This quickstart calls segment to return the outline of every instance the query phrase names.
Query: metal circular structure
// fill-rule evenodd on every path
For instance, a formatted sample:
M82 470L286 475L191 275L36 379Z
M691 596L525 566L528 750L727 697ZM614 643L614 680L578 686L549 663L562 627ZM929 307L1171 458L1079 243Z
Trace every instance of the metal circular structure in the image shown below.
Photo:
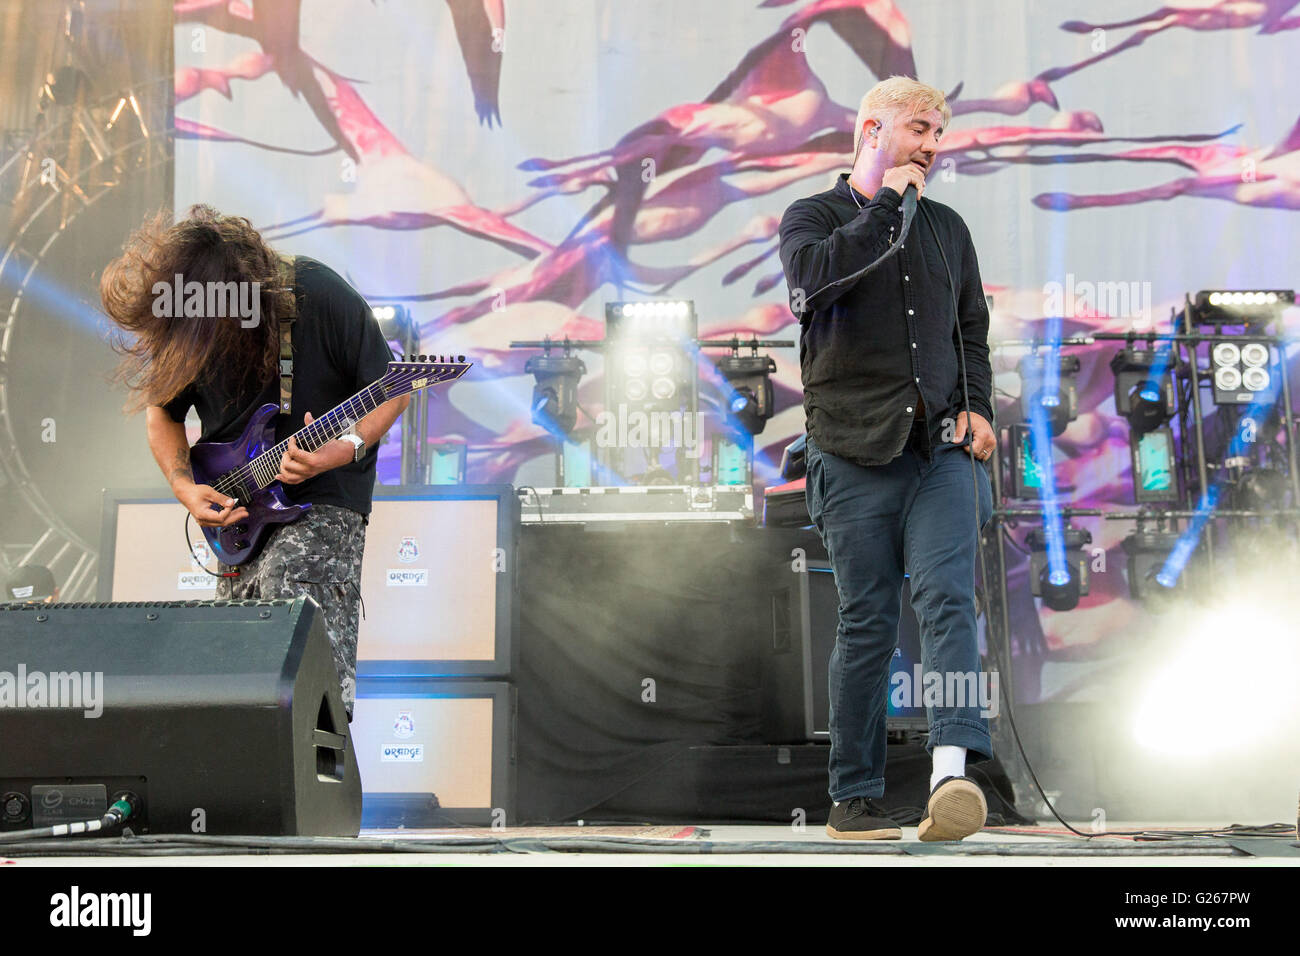
M109 384L118 358L109 345L111 324L98 308L98 273L120 250L121 243L146 210L169 204L168 178L157 175L170 161L169 114L174 83L166 76L95 102L52 107L43 114L43 127L0 170L0 186L11 199L9 228L0 260L0 505L6 514L0 569L7 576L15 565L35 562L51 568L60 584L62 600L91 597L99 550L101 491L107 487L159 486L160 480L147 448L142 421L122 415L123 393Z

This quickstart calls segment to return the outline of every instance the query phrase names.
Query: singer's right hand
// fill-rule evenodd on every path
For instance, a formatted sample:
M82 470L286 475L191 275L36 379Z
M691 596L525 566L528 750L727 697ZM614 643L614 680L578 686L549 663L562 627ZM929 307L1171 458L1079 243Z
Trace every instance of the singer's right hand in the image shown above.
M909 184L916 186L918 199L922 196L926 185L925 172L918 166L910 162L906 164L888 169L884 174L882 180L882 185L891 188L901 196Z

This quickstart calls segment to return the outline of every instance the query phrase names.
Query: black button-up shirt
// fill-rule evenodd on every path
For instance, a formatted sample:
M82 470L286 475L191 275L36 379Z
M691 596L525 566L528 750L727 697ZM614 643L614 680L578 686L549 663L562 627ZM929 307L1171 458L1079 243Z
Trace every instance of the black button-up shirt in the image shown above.
M992 422L992 377L987 341L989 318L975 252L968 228L955 210L926 198L920 200L934 219L937 235L919 207L902 248L872 272L851 284L820 292L829 283L858 271L886 251L901 226L901 195L884 186L869 200L851 188L845 173L831 190L796 201L785 212L780 227L780 254L791 297L791 308L801 320L800 356L807 430L822 450L866 466L888 463L905 449L918 410L923 408L928 441L921 450L928 457L964 407L952 295L940 250L941 242L958 288L957 312L964 349L971 411Z

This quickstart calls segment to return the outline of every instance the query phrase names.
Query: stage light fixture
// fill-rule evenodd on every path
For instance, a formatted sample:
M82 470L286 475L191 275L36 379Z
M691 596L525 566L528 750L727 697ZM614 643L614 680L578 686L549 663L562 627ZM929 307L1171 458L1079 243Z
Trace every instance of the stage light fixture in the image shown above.
M644 410L667 411L678 410L693 378L690 351L695 333L695 317L692 303L682 300L645 302L615 302L606 304L607 334L607 408L622 402L648 405Z
M1119 351L1111 358L1110 365L1115 381L1115 403L1117 413L1127 419L1132 429L1140 434L1151 431L1170 419L1175 414L1175 392L1172 372L1173 352L1167 348L1140 350L1127 348Z
M1009 465L1008 488L1009 496L1018 499L1037 499L1042 497L1045 480L1045 463L1038 460L1031 427L1026 424L1013 424L1008 427L1009 454L1007 460ZM1050 468L1053 464L1047 461L1046 468ZM1050 450L1050 442L1045 446Z
M382 334L386 340L405 341L411 328L411 313L405 306L398 304L384 304L372 307L372 314L378 323Z
M768 355L728 355L718 360L716 366L730 387L731 393L727 398L727 404L731 417L747 432L752 435L760 434L774 413L774 391L770 376L776 371L775 361Z
M1022 358L1018 368L1021 381L1020 411L1024 421L1032 422L1035 409L1043 408L1051 438L1059 437L1071 421L1078 417L1078 403L1076 378L1081 366L1079 357L1070 355L1032 353Z
M1286 493L1286 477L1274 467L1250 467L1236 478L1231 487L1230 496L1233 506L1242 510L1265 511L1276 509L1284 506Z
M715 436L712 442L713 484L718 486L725 485L749 485L752 481L752 469L751 465L752 439L747 435L740 436L723 432Z
M1212 348L1212 358L1216 367L1236 366L1240 360L1240 348L1233 342L1219 342Z
M688 300L659 300L636 302L610 302L605 304L606 323L604 377L606 412L631 419L647 416L649 421L684 421L697 413L697 318L693 303ZM687 455L690 449L672 444L653 444L602 448L605 466L615 475L638 477L647 484L652 473L665 467L664 457L670 454L676 459L674 479L686 484L697 467L696 459Z
M694 303L687 300L659 300L655 301L606 303L607 324L618 325L624 330L630 331L636 329L642 334L664 333L669 335L688 334L693 338L695 329Z
M1026 544L1030 549L1030 578L1032 596L1041 598L1045 606L1056 611L1067 611L1076 608L1080 597L1089 594L1088 560L1082 549L1093 540L1089 531L1065 525L1059 531L1059 541L1046 528L1033 528L1026 534Z
M668 401L676 392L676 383L671 379L665 376L661 376L653 380L651 384L651 393L657 401Z
M1240 344L1228 341L1216 343L1211 350L1211 359L1213 398L1215 404L1224 405L1252 404L1271 401L1275 384L1271 369L1273 358L1268 342L1244 340Z
M1130 594L1133 599L1141 601L1151 611L1161 613L1168 610L1176 601L1179 592L1187 588L1187 575L1182 575L1168 584L1162 578L1161 571L1180 538L1177 533L1161 532L1134 531L1120 542L1127 556L1127 574Z
M1080 595L1079 578L1069 569L1054 571L1045 566L1041 571L1038 579L1039 593L1045 606L1056 611L1067 611L1076 608Z
M594 459L592 439L578 440L567 438L562 442L561 457L561 486L566 487L591 487L593 483L593 467Z
M1221 367L1215 370L1215 377L1214 382L1216 390L1226 392L1234 392L1240 389L1242 382L1242 376L1239 369L1234 365Z
M1193 300L1194 316L1198 322L1217 325L1242 325L1262 327L1280 316L1281 312L1295 302L1295 290L1202 290L1196 294Z
M463 442L441 442L428 444L429 453L428 470L425 483L432 485L451 485L464 483L466 471L467 455L467 445Z
M557 356L547 354L530 358L525 365L525 371L536 378L530 405L531 420L561 440L572 431L576 424L578 410L577 393L578 384L586 371L585 364L578 357L568 354Z
M1144 432L1130 431L1130 448L1135 502L1142 503L1178 501L1179 495L1172 429L1166 425Z

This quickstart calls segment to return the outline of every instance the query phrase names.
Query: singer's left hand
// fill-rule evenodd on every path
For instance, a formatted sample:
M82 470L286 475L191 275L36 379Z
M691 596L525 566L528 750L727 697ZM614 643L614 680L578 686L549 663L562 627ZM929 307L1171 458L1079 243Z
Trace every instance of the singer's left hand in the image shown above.
M964 449L982 462L990 457L996 445L996 439L990 423L978 413L970 412L972 440ZM953 442L959 444L964 440L967 432L967 412L962 411L957 416Z

